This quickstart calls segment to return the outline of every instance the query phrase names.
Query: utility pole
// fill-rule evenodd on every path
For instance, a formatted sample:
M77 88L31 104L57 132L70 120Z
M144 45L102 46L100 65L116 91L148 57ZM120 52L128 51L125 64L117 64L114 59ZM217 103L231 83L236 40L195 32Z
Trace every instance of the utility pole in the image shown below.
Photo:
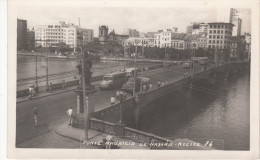
M141 71L141 76L142 78L143 66L143 58L144 46L142 41L142 52L141 56L142 60ZM143 85L142 81L143 81L141 77L141 81L140 84L141 82L140 89L140 95L142 92L142 88L143 90L142 85Z
M48 52L47 50L46 60L47 64L46 69L46 85L48 85ZM47 44L47 40L48 41L47 39L46 44ZM48 46L49 45L47 45L47 46Z
M135 63L134 76L134 83L133 92L133 96L135 96L136 88L135 90L136 86L136 69L137 69L136 65L136 61L137 49L137 43L136 45L135 48L136 46L135 51L135 61L134 59Z
M35 74L36 78L35 76L36 80L36 87L38 87L38 80L37 67L37 52L35 52L35 62L36 68L35 66L36 71L35 69L36 76Z
M84 109L85 123L85 141L89 140L88 139L88 127L89 129L88 122L88 97L86 97L86 93L85 78L85 54L83 52L83 46L82 42L83 38L82 32L80 30L80 17L79 19L79 26L78 39L80 40L81 56L81 62L82 72L81 70L82 77L82 81L83 97L83 105Z

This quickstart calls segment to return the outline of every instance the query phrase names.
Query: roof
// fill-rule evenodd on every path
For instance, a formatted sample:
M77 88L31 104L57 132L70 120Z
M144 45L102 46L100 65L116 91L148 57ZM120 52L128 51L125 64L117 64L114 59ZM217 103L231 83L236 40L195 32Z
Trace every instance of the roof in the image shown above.
M171 39L174 40L181 40L188 41L197 40L200 36L199 35L195 35L183 33L172 33L172 35Z
M234 26L236 26L234 24L225 22L212 22L207 24L228 24Z

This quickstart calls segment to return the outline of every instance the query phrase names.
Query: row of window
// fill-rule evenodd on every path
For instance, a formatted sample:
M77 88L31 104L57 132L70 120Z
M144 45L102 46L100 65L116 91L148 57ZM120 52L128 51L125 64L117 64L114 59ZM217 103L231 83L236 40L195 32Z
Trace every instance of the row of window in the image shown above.
M216 28L214 29L219 28L217 29L223 28L227 28L232 29L232 27L230 25L228 28L228 25L210 25L210 28Z
M214 48L223 49L227 49L228 47L229 46L224 46L212 45L208 45L208 48Z
M216 40L217 41L213 40L209 40L209 45L211 43L215 44L213 43L219 44L223 44L221 43L226 44L230 44L230 42L228 41Z
M209 39L210 38L216 39L214 38L219 39L228 39L229 37L230 36L217 35L209 35Z
M223 30L209 30L209 33L223 33L221 34L225 33L228 34L232 34L232 32L231 31Z

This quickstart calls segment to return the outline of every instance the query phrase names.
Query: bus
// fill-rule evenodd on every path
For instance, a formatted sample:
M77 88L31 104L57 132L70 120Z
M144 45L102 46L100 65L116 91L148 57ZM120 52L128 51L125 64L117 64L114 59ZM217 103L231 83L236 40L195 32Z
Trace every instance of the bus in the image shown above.
M101 82L99 86L101 90L108 89L112 89L121 88L126 81L127 81L127 77L125 72L121 72L117 71L119 72L115 72L108 74L105 75L102 82Z

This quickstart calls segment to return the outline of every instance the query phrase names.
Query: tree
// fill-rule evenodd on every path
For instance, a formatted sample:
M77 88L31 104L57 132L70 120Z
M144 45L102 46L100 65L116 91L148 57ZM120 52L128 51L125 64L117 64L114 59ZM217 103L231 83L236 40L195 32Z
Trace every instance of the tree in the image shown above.
M64 53L71 50L69 44L68 46L65 42L61 42L57 44L57 51L61 53Z

